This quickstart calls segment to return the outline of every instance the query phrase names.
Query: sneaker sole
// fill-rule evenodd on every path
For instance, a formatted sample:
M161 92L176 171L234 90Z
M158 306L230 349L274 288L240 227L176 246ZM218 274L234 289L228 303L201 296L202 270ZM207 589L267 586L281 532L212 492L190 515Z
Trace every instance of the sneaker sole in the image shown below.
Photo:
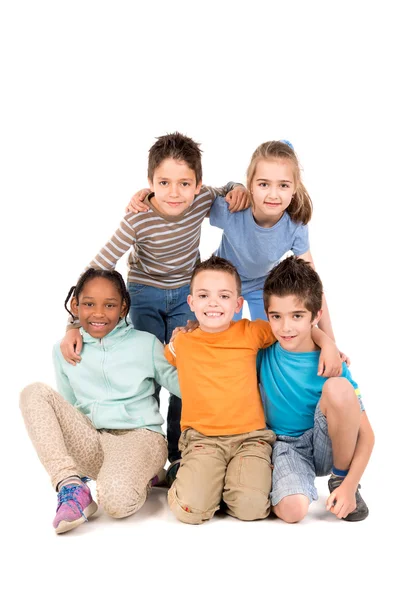
M97 511L98 509L97 503L93 501L85 510L84 508L83 514L85 515L86 519L83 516L71 522L67 521L61 521L55 530L56 534L61 534L69 531L77 527L83 523Z
M369 514L369 510L367 508L367 510L361 513L351 513L346 517L342 519L349 522L356 522L361 521L367 518Z

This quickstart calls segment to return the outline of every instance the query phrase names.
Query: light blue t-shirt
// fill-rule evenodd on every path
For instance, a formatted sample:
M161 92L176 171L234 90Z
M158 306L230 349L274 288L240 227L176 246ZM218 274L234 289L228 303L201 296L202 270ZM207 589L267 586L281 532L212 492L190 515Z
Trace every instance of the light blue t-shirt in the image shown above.
M258 225L254 220L251 207L241 212L230 213L228 204L223 197L218 196L213 203L210 214L210 224L224 230L221 243L214 254L232 262L237 269L241 278L243 294L258 290L263 288L266 277L270 271L288 251L292 251L297 256L309 251L308 226L300 223L294 223L286 211L281 218L273 227L265 228Z
M264 404L267 425L278 435L282 435L298 437L314 426L314 413L321 396L323 386L327 378L319 376L317 374L320 351L298 353L286 351L278 342L259 352L257 356L257 371L262 387L262 396ZM361 409L364 410L357 384L352 378L350 372L345 363L343 363L342 377L347 378L353 386L360 403Z

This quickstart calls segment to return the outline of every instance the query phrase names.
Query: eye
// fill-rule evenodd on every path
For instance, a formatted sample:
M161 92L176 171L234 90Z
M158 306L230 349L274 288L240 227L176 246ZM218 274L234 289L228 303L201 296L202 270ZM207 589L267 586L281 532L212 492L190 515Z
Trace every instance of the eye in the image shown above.
M230 298L230 296L225 294L222 294L221 297L223 300L229 300Z
M273 320L279 320L280 316L278 315L270 315L270 319Z
M293 318L296 320L302 319L303 317L303 315L301 314L297 314L293 315Z
M159 185L164 187L168 185L168 182L163 180L164 181L160 181L159 184Z
M94 305L94 303L90 302L84 302L83 305L89 307L93 307Z
M290 187L289 184L284 183L280 185L282 186L281 187L285 189L289 188Z
M201 299L203 299L207 298L207 295L205 294L199 294L199 296L197 296Z
M186 187L190 186L189 182L182 182L182 186L185 187Z
M259 187L264 188L268 186L268 183L264 182L260 182L259 185Z
M116 305L114 304L108 304L107 303L106 308L112 309L116 307Z

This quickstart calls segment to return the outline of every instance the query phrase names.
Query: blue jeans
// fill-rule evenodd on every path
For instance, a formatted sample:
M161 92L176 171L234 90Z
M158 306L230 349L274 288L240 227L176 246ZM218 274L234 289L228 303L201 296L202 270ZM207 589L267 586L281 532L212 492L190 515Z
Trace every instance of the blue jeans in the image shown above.
M263 290L257 290L242 295L248 304L251 320L261 319L268 320L264 309L263 294ZM237 321L242 319L242 309L240 312L235 314L232 321Z
M129 283L128 286L131 302L130 316L135 329L152 333L163 343L169 343L172 333L175 327L186 325L186 321L194 316L187 303L187 297L190 290L188 285L173 289L161 289L143 284ZM181 399L176 396L170 395L167 419L168 458L171 463L181 457L178 447L179 438L181 433L180 427L181 411L182 406ZM156 386L156 397L159 403L159 394L160 386Z

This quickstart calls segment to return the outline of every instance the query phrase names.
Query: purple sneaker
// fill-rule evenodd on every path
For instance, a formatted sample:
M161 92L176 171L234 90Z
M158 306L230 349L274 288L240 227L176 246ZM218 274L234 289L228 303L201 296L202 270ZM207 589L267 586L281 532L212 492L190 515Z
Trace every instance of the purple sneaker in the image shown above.
M85 521L98 510L97 503L93 501L89 487L83 482L79 485L72 484L63 486L58 493L58 503L57 510L53 525L57 534L63 533L75 528Z

